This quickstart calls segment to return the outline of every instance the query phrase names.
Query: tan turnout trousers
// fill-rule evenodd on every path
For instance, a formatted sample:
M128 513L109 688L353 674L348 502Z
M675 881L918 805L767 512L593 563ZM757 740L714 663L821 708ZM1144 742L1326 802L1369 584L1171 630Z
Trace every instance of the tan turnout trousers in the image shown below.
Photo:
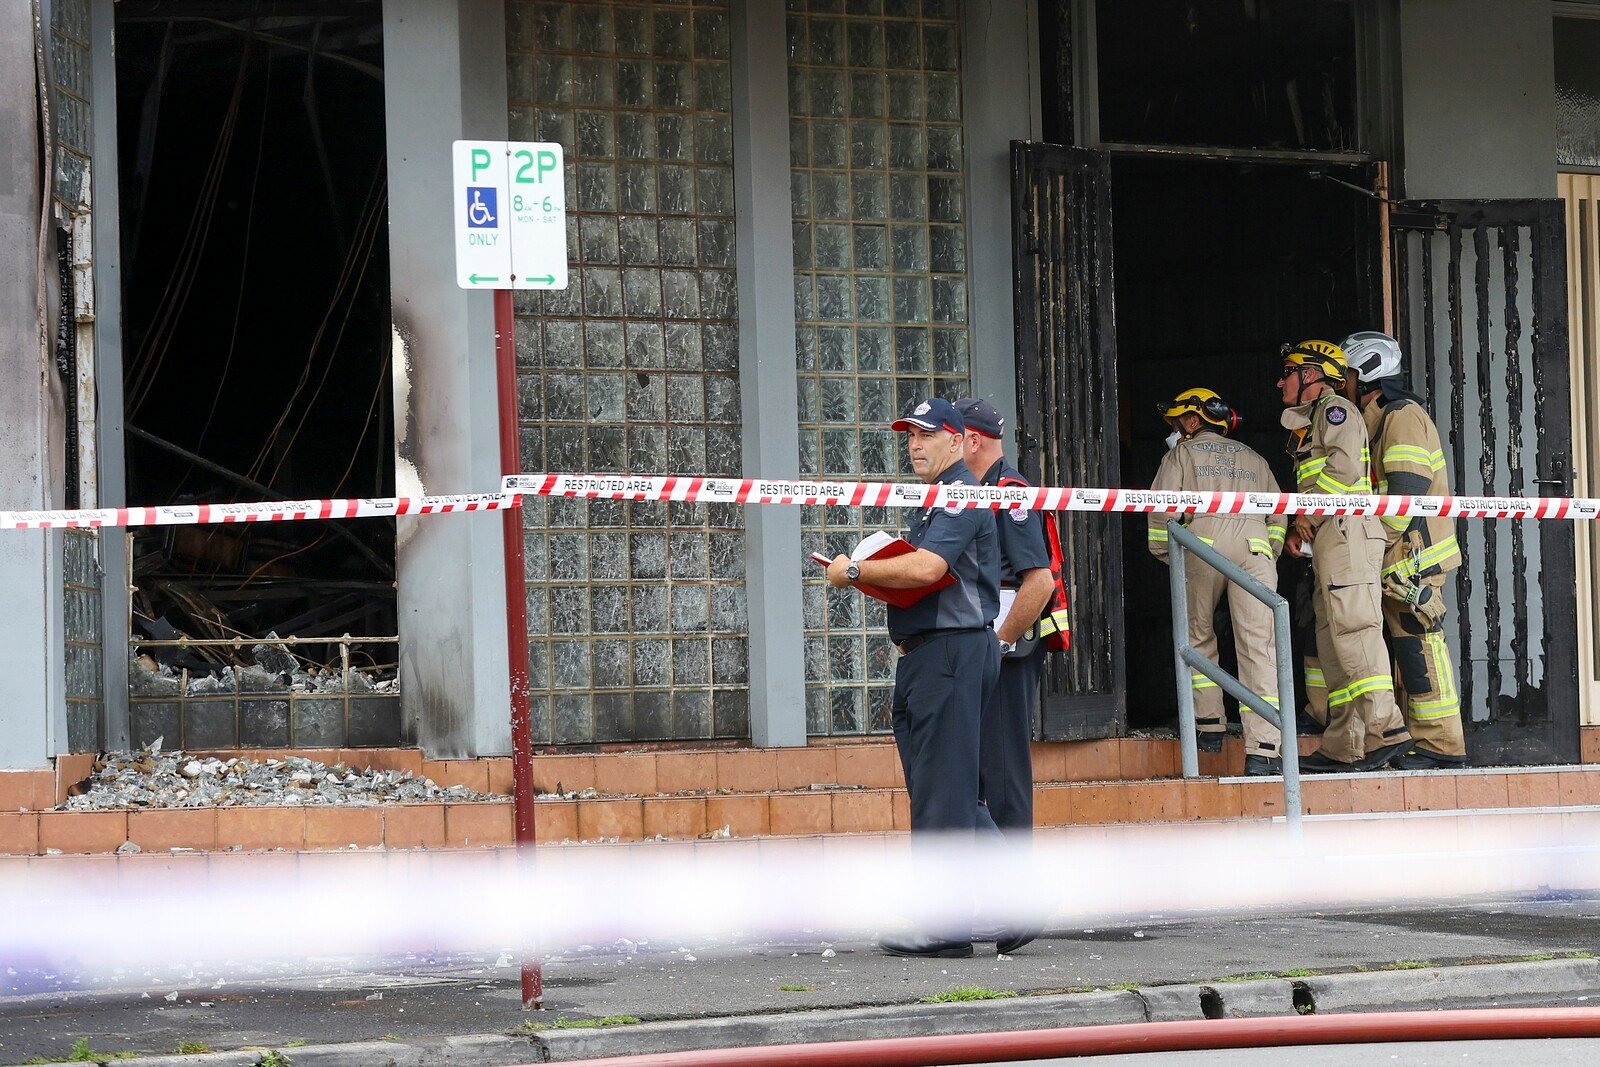
M1232 619L1240 682L1278 707L1277 662L1271 610L1209 565L1191 555L1186 559L1188 639L1200 654L1216 663L1218 642L1213 618L1218 604L1226 594ZM1151 488L1159 490L1278 492L1278 485L1264 459L1251 448L1207 429L1175 444L1163 461ZM1276 559L1285 537L1284 520L1278 516L1236 516L1197 514L1188 519L1189 530L1270 589L1277 589ZM1227 729L1222 689L1206 675L1190 673L1197 732L1221 734ZM1242 704L1240 710L1246 754L1274 758L1280 755L1280 730ZM1160 560L1168 560L1168 514L1152 514L1148 521L1149 550Z
M1396 703L1388 651L1383 639L1382 597L1377 575L1385 540L1376 518L1371 516L1329 517L1317 528L1313 557L1317 660L1324 682L1326 709L1320 750L1332 759L1352 764L1376 749L1395 744L1409 735Z
M1312 548L1317 661L1306 663L1311 670L1320 669L1326 696L1325 727L1319 751L1331 759L1351 764L1378 749L1410 740L1398 708L1384 632L1380 578L1386 537L1376 516L1325 516L1312 518L1315 536ZM1370 493L1368 429L1354 404L1328 391L1315 400L1283 412L1283 425L1292 432L1290 452L1296 463L1296 481L1299 492L1338 495ZM1318 696L1308 669L1309 711L1318 718Z
M1407 710L1406 721L1417 747L1437 755L1465 760L1466 748L1455 672L1443 628L1443 617L1425 621L1407 603L1384 596L1383 611L1394 659L1397 702ZM1421 580L1441 602L1447 575L1440 574Z
M1218 643L1213 615L1224 594L1228 597L1241 683L1278 707L1277 661L1271 609L1207 564L1191 555L1187 561L1187 618L1190 641L1201 655L1216 663ZM1270 555L1251 550L1246 537L1233 533L1214 537L1212 546L1270 589L1277 589L1277 568ZM1202 733L1223 733L1226 726L1222 689L1204 675L1195 671L1191 674L1197 730ZM1240 712L1246 754L1275 758L1280 756L1280 731L1241 703Z
M1406 725L1418 747L1437 755L1465 758L1466 751L1455 672L1441 621L1424 621L1406 604L1389 597L1382 597L1382 611L1395 666L1394 680L1396 704L1405 710ZM1327 683L1319 656L1303 657L1308 715L1320 724L1328 723ZM1434 588L1433 596L1441 597L1446 575L1437 575L1423 581Z
M1453 519L1437 518L1382 517L1388 545L1383 564L1383 612L1395 670L1396 694L1417 748L1439 757L1464 762L1467 755L1456 676L1443 629L1446 612L1444 593L1448 573L1462 564ZM1425 491L1427 495L1446 496L1451 493L1439 431L1420 403L1408 394L1393 398L1370 396L1362 408L1372 442L1374 476L1378 493Z

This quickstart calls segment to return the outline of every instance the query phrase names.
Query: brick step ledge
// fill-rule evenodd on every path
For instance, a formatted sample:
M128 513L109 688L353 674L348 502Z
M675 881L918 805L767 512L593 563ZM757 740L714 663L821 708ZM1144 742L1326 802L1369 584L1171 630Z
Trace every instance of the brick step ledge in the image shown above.
M665 749L535 754L534 783L542 793L594 791L603 796L656 796L793 791L816 785L879 789L903 787L903 778L892 739L867 738L784 749L755 749L725 744ZM1035 780L1042 783L1136 782L1175 777L1180 771L1178 741L1170 737L1132 737L1089 741L1035 742L1033 748ZM430 778L442 786L460 785L491 794L510 795L512 775L508 757L449 760L428 760L419 749L327 749L196 750L192 755L262 759L301 756L324 762L404 771ZM57 756L54 767L32 771L0 771L0 813L49 809L63 803L72 787L90 774L95 758L91 753ZM1200 753L1199 770L1205 776L1225 776L1243 771L1242 740L1229 736L1221 754ZM1583 763L1600 763L1600 726L1581 730ZM1300 738L1301 753L1313 751L1318 739Z
M145 852L251 850L421 849L508 846L514 837L511 803L494 802L323 807L275 806L221 808L0 813L0 855L111 853L130 840ZM905 792L895 787L667 796L602 797L541 801L535 806L537 838L545 843L699 839L726 830L731 837L749 838L878 833L909 830L909 808ZM1600 764L1558 767L1373 773L1308 777L1303 782L1304 809L1312 816L1479 810L1574 808L1600 804ZM1282 784L1277 778L1042 783L1036 790L1036 823L1041 827L1268 819L1283 815Z
M534 784L541 793L596 793L609 796L628 796L804 790L813 785L870 788L903 787L903 775L892 739L874 738L785 749L716 746L639 751L539 754L533 756ZM1032 747L1036 778L1040 781L1144 780L1177 775L1180 766L1175 738L1135 737L1076 742L1038 742ZM326 749L192 750L190 756L261 760L299 756L325 763L410 772L446 787L460 785L491 794L510 795L512 782L511 759L504 757L452 760L429 760L417 749ZM57 756L53 770L0 771L0 812L45 810L61 805L73 787L93 772L94 754ZM1202 773L1217 774L1243 767L1242 742L1232 737L1223 754L1202 754Z

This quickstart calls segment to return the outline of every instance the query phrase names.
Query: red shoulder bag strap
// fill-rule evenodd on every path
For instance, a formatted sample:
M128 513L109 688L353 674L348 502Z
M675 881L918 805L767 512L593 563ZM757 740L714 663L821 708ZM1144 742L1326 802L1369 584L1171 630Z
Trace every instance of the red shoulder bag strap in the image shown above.
M1039 635L1049 649L1064 651L1070 647L1069 603L1064 580L1064 561L1054 514L1041 512L1050 560L1050 570L1054 587L1051 598L1038 623ZM1001 478L999 484L1003 486L1029 486L1026 481L1016 478Z

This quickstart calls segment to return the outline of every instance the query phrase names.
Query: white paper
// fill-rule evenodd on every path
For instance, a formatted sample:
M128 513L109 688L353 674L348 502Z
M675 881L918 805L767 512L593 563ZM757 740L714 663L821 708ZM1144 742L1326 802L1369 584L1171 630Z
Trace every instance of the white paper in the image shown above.
M850 558L857 562L868 559L898 538L894 535L881 531L877 531L864 538L851 552Z
M999 607L994 628L997 632L1003 628L1005 621L1008 617L1012 608L1018 591L1016 589L1003 588L999 589Z

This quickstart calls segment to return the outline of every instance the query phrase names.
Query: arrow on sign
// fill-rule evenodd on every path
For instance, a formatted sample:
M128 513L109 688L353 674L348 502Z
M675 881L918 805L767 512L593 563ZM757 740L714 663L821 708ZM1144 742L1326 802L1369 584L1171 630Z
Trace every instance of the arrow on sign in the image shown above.
M554 284L555 280L554 276L550 276L537 277L527 277L523 280L531 282L538 282L546 284Z
M493 282L499 280L499 276L482 276L472 273L469 277L469 281L474 284L478 284L484 282Z

